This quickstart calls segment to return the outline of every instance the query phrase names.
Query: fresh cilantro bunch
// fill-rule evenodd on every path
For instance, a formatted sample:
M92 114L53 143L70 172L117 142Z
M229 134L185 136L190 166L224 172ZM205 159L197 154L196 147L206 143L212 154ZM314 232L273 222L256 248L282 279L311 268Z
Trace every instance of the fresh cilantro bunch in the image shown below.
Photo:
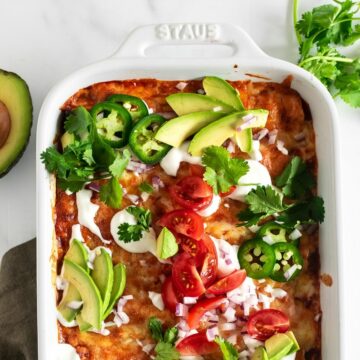
M310 11L303 13L300 20L298 20L298 0L294 0L294 24L296 36L299 43L299 52L300 54L299 65L312 73L322 81L334 97L340 96L345 102L354 107L360 107L360 62L359 58L351 58L343 56L334 46L342 46L342 47L351 45L360 39L360 24L354 22L360 19L357 15L360 7L360 2L356 2L349 0L340 1L334 0L334 5L330 4L319 6L314 8Z
M100 199L110 206L116 208L120 207L122 199L122 189L118 181L127 165L130 158L130 152L126 149L122 152L117 152L101 139L97 132L94 120L86 109L80 106L73 111L67 118L64 125L65 130L74 136L74 141L65 148L61 154L55 147L49 147L41 154L41 158L47 170L57 176L59 185L62 189L74 192L81 190L87 182L106 178L110 178L108 182L100 187Z
M249 170L249 166L245 159L237 158L231 158L230 153L225 148L217 146L211 146L204 149L202 161L206 168L204 175L204 180L212 187L215 194L219 194L221 192L225 192L229 191L231 186L238 184L240 178L246 174Z
M223 356L223 360L238 360L239 356L239 354L235 347L229 342L226 340L218 336L214 340L219 346Z
M176 327L168 328L164 333L163 330L162 324L156 317L151 317L148 323L148 327L152 336L154 340L158 342L155 348L156 355L155 360L176 360L180 358L179 352L176 349L174 345L177 339L178 335L178 330Z
M128 223L121 224L118 228L118 235L120 240L126 243L133 241L140 241L143 231L148 231L151 225L151 212L147 209L141 207L131 206L126 209L127 212L135 217L136 221L136 225L132 225Z

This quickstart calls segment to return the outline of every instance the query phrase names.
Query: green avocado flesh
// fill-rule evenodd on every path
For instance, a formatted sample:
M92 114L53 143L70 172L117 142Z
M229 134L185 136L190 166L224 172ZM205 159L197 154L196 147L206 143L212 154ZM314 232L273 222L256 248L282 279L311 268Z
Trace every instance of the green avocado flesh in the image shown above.
M105 312L104 313L103 317L105 320L112 310L116 302L120 297L123 293L126 285L126 267L122 264L118 263L120 264L115 265L113 269L114 277L113 285L110 298L109 304Z
M102 317L102 302L101 295L98 289L93 280L90 276L86 271L76 264L64 258L63 269L63 275L64 279L71 283L78 291L80 295L83 302L83 306L80 314L83 321L87 323L97 330L101 329Z
M291 338L285 334L276 334L271 337L265 341L265 348L269 358L269 360L279 360L285 356L289 354L293 346L293 342Z
M178 252L179 248L175 237L171 231L169 231L165 226L161 231L157 239L157 256L162 259L166 259L174 255Z
M32 123L32 102L28 86L24 80L14 73L8 72L0 69L0 177L4 176L21 157L29 140Z
M155 137L157 140L170 145L174 147L179 147L188 137L192 135L205 126L214 121L226 115L225 113L210 111L200 111L180 116L170 120L166 122L162 126L158 131Z
M268 360L268 357L265 349L263 349L265 348L261 346L257 348L256 349L254 353L251 358L251 360Z
M229 113L235 111L233 107L226 104L216 99L206 95L197 94L193 93L178 93L176 94L169 95L166 99L169 104L178 116L189 114L195 112L205 111L209 111Z
M201 156L203 149L212 145L221 146L225 140L234 136L236 131L236 128L246 122L243 117L250 114L256 116L256 120L248 126L253 128L260 127L264 127L266 123L268 115L268 111L260 109L257 110L251 110L240 112L236 112L213 122L201 129L194 137L191 142L188 150L191 155L196 156Z
M207 95L217 99L228 105L232 106L235 110L240 111L244 111L245 109L240 99L238 92L226 81L220 78L208 76L204 78L203 82L203 86L205 91Z
M111 257L105 249L101 247L100 254L95 257L94 263L94 267L91 273L91 276L95 284L99 290L102 298L103 310L107 309L110 299L112 289L113 285L113 267Z
M81 309L72 309L66 305L73 301L81 301L81 298L80 294L74 286L70 283L68 283L64 291L62 299L58 306L58 310L62 316L66 321L70 322L75 319L76 315ZM71 242L70 247L68 251L65 256L65 259L69 260L76 264L82 268L87 272L90 272L87 264L88 258L88 254L82 243L78 239L73 239Z

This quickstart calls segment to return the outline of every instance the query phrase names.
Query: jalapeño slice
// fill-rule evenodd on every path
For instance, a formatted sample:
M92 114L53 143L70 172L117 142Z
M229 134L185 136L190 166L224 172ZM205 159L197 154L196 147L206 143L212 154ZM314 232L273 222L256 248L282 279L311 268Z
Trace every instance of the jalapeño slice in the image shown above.
M287 229L282 226L282 225L275 222L268 222L261 227L258 232L257 235L265 241L270 244L272 244L280 242L287 242L286 233L287 233ZM265 239L263 238L266 237Z
M247 241L239 248L238 255L239 260L241 268L245 269L248 276L254 279L262 279L269 276L272 272L275 264L275 256L273 248L261 239L254 239Z
M129 95L123 94L116 94L108 97L107 100L108 101L115 103L124 107L130 114L133 121L134 122L136 122L144 117L148 115L148 109L144 101L137 97Z
M164 123L165 119L159 115L154 114L145 117L137 122L134 126L130 134L129 143L130 147L133 152L143 163L148 164L154 164L159 162L167 153L170 149L172 147L155 139L155 135L162 124Z
M115 148L119 148L124 146L127 144L129 135L131 130L131 123L132 123L130 114L121 106L114 103L108 102L103 102L97 104L92 108L90 112L95 121L96 128L98 133L111 147Z
M297 277L300 273L303 266L303 260L301 255L297 247L292 244L288 243L277 243L272 246L274 251L276 260L273 271L270 277L272 279L279 282L287 282Z

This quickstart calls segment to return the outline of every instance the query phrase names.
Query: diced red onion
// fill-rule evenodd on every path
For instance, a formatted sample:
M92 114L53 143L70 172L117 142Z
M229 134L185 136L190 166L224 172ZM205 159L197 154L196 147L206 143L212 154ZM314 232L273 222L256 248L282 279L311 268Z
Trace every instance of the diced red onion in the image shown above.
M256 140L260 141L261 140L269 133L269 130L266 128L262 129L260 131L253 135L253 139Z
M186 337L188 332L180 329L178 331L178 338L182 338Z
M276 145L277 149L282 153L285 155L288 155L288 150L285 148L284 143L283 141L279 140L277 140Z
M145 172L150 169L154 167L151 165L144 164L138 161L139 160L132 159L134 160L130 160L126 168L127 170L132 171L139 173L141 173Z
M148 345L144 345L142 348L142 349L145 353L149 354L151 351L155 346L154 344L146 344Z
M138 205L139 200L139 196L138 196L134 194L127 194L126 196L132 203L136 205L137 203Z
M60 276L57 276L56 279L56 286L57 290L65 290L66 286L68 282Z
M206 336L208 341L210 341L210 342L215 340L215 337L219 335L219 330L217 326L213 326L215 327L208 328L206 332Z
M160 178L161 177L155 176L153 176L152 179L152 183L153 187L157 190L160 188L164 187L164 184Z
M148 264L147 263L146 260L142 259L140 260L139 261L140 265L144 267Z
M158 112L157 114L168 120L173 118L177 116L176 115L175 113L170 111L171 112Z
M248 114L242 118L244 121L245 122L237 127L236 126L236 131L240 132L241 131L247 128L257 120L257 117L252 114Z
M207 320L210 322L216 322L216 324L219 320L219 316L217 315L211 314L211 315L207 317Z
M100 185L98 183L92 182L88 184L85 187L85 188L93 191L98 193L100 190Z
M235 144L233 143L234 142L230 140L227 145L226 148L230 153L234 153L235 151Z
M121 319L116 312L113 320L116 326L119 327L123 324L122 320Z
M187 305L192 304L196 304L198 297L186 297L186 295L183 299L183 303Z
M297 228L293 230L289 235L289 239L291 240L295 240L301 237L302 235L302 234Z
M135 299L134 298L134 296L130 294L128 295L126 295L122 296L122 299L128 300L127 301Z
M294 138L295 140L300 142L300 141L304 140L306 136L304 132L302 132L297 134L294 136Z
M269 235L266 235L262 237L262 240L269 244L269 245L273 245L274 243L274 242L273 238Z
M287 292L284 290L280 288L276 288L272 290L272 293L271 293L274 298L282 298L286 296L287 296Z
M225 322L227 323L223 323L219 325L220 330L225 331L232 331L237 329L237 327L235 323L233 322Z
M181 303L177 303L176 306L175 315L181 317L186 317L188 313L188 306L185 305Z
M295 271L299 269L300 270L302 268L301 265L295 264L293 265L284 273L284 278L285 276L286 280L288 280L292 277L295 272Z
M226 340L233 345L236 345L237 343L237 336L238 335L234 334L230 336L226 339Z
M205 94L205 91L203 89L199 89L198 88L197 93L201 94Z
M268 133L269 141L268 139L268 144L275 144L276 138L277 138L278 130L275 129Z
M179 90L181 91L184 90L184 89L187 85L187 83L183 82L179 82L175 87Z
M236 310L233 308L229 306L226 310L223 315L225 318L227 322L232 322L236 321Z
M187 332L188 331L190 330L186 321L184 320L180 320L178 324L177 325L178 328L182 330Z
M125 312L121 311L123 312L118 313L118 315L122 321L124 325L125 324L128 324L130 320L128 316Z

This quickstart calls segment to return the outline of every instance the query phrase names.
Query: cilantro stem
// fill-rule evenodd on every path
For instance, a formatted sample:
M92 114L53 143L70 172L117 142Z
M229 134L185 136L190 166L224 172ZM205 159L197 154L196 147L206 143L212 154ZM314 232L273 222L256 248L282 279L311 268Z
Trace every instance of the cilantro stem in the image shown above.
M301 67L306 63L315 60L326 60L331 61L349 63L351 63L355 60L348 58L338 57L324 56L318 55L320 56L314 56L307 58L299 63L300 68Z
M296 27L296 26L298 19L298 0L294 0L293 5L293 23L296 37L299 44L303 43L302 42L301 36L299 32Z

